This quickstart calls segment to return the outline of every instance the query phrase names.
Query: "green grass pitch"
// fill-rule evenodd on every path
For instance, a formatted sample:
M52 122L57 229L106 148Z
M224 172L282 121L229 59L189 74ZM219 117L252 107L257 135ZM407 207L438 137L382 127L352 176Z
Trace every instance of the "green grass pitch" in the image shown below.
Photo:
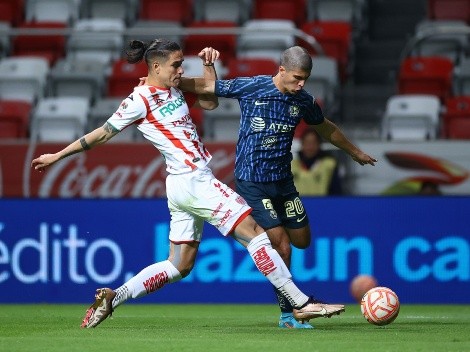
M95 329L80 329L80 324L87 305L39 305L0 305L0 351L10 352L31 351L170 351L187 352L238 351L285 352L300 351L304 352L325 351L366 351L431 352L470 351L470 305L403 305L396 321L386 327L377 327L367 323L360 313L359 305L348 305L344 314L329 319L321 318L312 320L315 330L290 330L277 328L278 307L274 305L189 305L129 304L119 307L114 314Z

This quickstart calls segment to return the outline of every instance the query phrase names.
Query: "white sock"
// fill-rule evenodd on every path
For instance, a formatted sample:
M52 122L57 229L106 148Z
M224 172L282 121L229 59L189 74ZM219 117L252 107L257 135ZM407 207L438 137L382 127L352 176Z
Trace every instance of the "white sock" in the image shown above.
M183 278L177 268L168 260L164 261L153 264L145 268L120 287L115 290L116 296L113 301L113 309L131 298L138 298L151 293L163 287L167 283L177 282Z
M257 236L249 242L247 248L256 266L261 273L266 276L271 283L287 298L293 307L299 308L308 301L308 297L293 283L291 273L278 253L272 246L270 241L266 233Z

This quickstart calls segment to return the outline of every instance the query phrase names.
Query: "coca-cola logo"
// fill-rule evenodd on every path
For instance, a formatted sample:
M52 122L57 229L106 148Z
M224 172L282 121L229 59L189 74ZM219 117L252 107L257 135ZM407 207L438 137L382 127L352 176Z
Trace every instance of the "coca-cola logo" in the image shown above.
M164 159L160 156L153 159L147 165L130 165L120 164L111 166L102 164L87 168L85 164L86 158L86 154L81 154L64 160L50 168L46 173L38 188L38 197L51 197L54 191L57 191L57 196L67 198L73 197L96 198L109 197L113 198L126 197L148 197L165 196L165 187L164 180L166 175Z
M0 145L0 196L5 197L78 198L143 198L166 197L165 180L168 173L165 161L159 152L155 150L154 146L144 143L128 144L110 143L85 153L81 153L70 156L49 167L45 172L39 172L31 168L31 161L40 155L60 150L65 146L61 144L28 144ZM209 165L217 179L233 187L234 175L235 145L221 143L207 146L212 153L212 158Z

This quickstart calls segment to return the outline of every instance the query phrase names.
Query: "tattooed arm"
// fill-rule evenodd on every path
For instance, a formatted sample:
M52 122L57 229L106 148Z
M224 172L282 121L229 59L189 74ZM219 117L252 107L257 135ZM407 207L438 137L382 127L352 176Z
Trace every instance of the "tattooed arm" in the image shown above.
M107 122L103 126L96 129L85 135L58 152L53 154L44 154L33 160L31 165L35 170L44 171L48 167L58 161L71 155L79 153L90 149L98 145L106 143L108 141L120 131Z

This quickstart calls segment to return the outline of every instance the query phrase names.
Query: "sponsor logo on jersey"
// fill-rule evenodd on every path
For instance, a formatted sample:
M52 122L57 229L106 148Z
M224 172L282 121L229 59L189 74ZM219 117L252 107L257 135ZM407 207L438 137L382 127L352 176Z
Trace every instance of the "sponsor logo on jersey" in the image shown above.
M256 100L255 103L256 106L265 105L266 105L269 103L267 102Z
M253 132L259 132L265 129L266 125L264 120L260 117L253 117L252 119L251 117L251 122L250 126Z
M184 103L185 105L185 100L183 96L179 96L176 100L172 101L169 102L162 107L158 109L158 112L162 115L160 116L165 117L169 115L171 116L172 115L174 111L178 110Z
M264 137L262 140L262 147L269 148L273 147L274 145L277 141L277 136L267 136L269 137Z
M278 123L271 123L268 128L268 130L273 132L280 133L284 133L292 131L295 127L296 126L284 124Z

